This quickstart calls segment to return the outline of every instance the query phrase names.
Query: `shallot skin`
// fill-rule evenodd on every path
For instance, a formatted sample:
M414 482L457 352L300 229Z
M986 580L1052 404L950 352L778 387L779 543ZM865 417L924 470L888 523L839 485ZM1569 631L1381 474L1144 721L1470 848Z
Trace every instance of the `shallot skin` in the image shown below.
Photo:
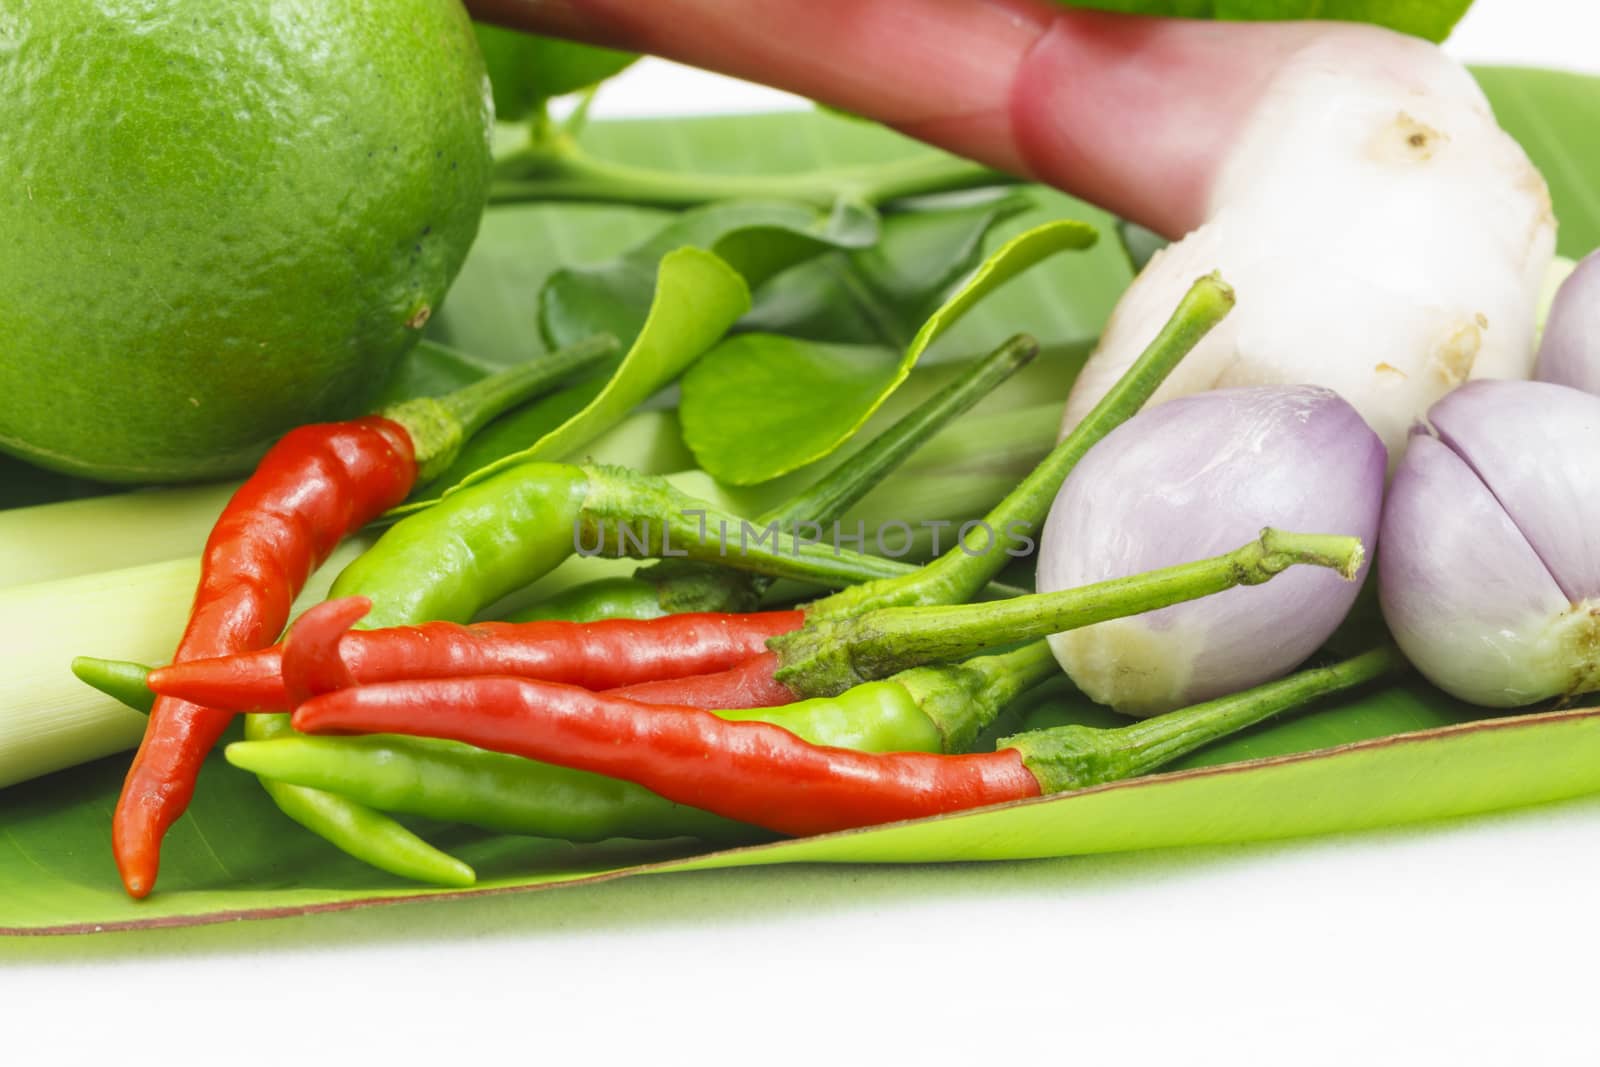
M1086 455L1061 488L1041 536L1037 588L1049 592L1212 556L1253 536L1263 527L1357 536L1371 555L1377 535L1386 465L1383 443L1350 405L1329 390L1308 385L1216 390L1148 409L1116 430ZM1145 717L1268 681L1294 668L1323 643L1348 613L1361 587L1329 572L1304 568L1282 574L1266 585L1234 589L1196 601L1052 636L1051 646L1063 668L1087 696L1126 713Z
M1311 383L1333 388L1353 404L1398 459L1412 424L1441 396L1470 378L1526 378L1534 365L1534 312L1554 250L1555 225L1546 184L1518 145L1499 128L1482 93L1464 68L1427 43L1389 35L1328 33L1295 52L1270 79L1212 186L1205 223L1152 260L1124 297L1067 401L1064 427L1076 424L1154 336L1166 310L1195 276L1219 269L1238 293L1238 306L1165 383L1151 403L1219 387Z
M1591 691L1600 685L1600 398L1548 382L1470 382L1434 406L1397 467L1385 506L1380 536L1385 547L1378 560L1379 598L1386 622L1403 652L1427 679L1458 698L1482 706L1515 707Z
M1557 291L1549 312L1539 350L1535 373L1538 380L1567 386L1600 396L1600 253L1592 253L1576 266Z

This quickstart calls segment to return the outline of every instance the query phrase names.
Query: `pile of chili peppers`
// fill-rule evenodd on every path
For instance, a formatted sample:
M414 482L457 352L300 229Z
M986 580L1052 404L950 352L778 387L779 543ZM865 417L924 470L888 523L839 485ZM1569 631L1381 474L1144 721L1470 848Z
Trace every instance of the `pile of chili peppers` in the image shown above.
M621 555L607 523L714 510L631 471L541 463L504 471L397 522L274 647L300 585L341 538L400 502L418 480L418 424L401 416L302 429L281 441L231 502L207 547L194 613L173 665L152 671L86 660L79 674L138 703L145 683L158 697L114 820L114 847L128 892L141 897L154 885L161 836L188 804L200 764L234 714L247 713L246 740L227 747L228 761L259 776L284 812L353 855L406 878L469 885L473 873L383 813L427 815L496 830L587 841L613 837L748 840L760 832L810 834L1007 802L1138 774L1263 717L1398 668L1387 648L1211 703L1111 731L1073 727L1004 739L993 752L972 753L973 742L1024 692L1058 672L1045 635L1262 580L1301 563L1356 574L1362 549L1354 539L1273 531L1227 555L1082 589L967 606L991 584L1008 555L960 544L926 568L809 545L728 556L712 541L683 545L690 558L643 569L619 591L615 581L561 605L572 620L470 623L488 605L536 579L571 553L575 526ZM1204 278L1116 389L986 519L990 532L1036 526L1076 459L1141 406L1180 359L1232 306L1227 287ZM838 515L931 433L1031 357L1033 344L1016 338L766 522L826 521ZM843 590L798 610L753 611L778 576ZM631 618L592 618L595 604L618 606Z

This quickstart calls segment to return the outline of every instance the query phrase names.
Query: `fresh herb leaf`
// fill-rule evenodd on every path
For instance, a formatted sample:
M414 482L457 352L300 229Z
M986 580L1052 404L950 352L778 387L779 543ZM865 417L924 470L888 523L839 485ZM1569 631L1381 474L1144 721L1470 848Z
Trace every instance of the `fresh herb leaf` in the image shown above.
M905 347L948 289L974 268L982 258L985 238L996 225L1033 206L1026 194L1010 193L966 206L896 212L884 218L880 240L870 247L820 256L786 271L757 292L751 313L739 324L741 329L820 341Z
M439 483L454 488L478 482L511 465L541 459L559 459L614 424L671 381L720 338L749 307L749 291L741 275L716 255L698 248L683 247L660 257L648 314L615 372L558 394L497 422L468 447ZM502 450L507 439L532 442L509 454ZM404 510L414 510L432 501L427 493L424 499L409 504ZM496 456L491 462L482 462L486 455Z
M476 23L474 27L493 89L496 118L503 122L517 121L538 113L548 99L586 89L624 70L639 57L635 54Z
M710 249L740 272L752 288L784 268L830 248L866 248L878 239L878 219L872 208L842 202L827 212L787 201L730 201L685 211L651 237L618 257L590 266L562 268L549 277L539 295L539 322L544 339L551 348L562 347L597 333L611 333L627 342L637 335L650 308L659 261L671 250L683 247Z
M698 361L684 378L680 410L685 440L702 468L719 479L739 485L761 483L829 453L857 429L904 380L926 348L990 292L1047 257L1063 251L1087 249L1095 243L1098 231L1088 224L1064 220L1044 224L1008 241L938 308L897 355L887 355L883 348L804 343L767 334L746 335L724 342Z

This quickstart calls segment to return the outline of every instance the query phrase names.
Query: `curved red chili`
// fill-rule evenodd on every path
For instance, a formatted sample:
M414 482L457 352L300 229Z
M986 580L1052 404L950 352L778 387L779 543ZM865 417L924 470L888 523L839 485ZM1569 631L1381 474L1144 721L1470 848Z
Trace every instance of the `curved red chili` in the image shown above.
M462 625L444 622L346 633L338 641L339 655L358 684L407 679L493 674L523 676L608 691L622 686L642 691L634 699L708 707L758 707L791 702L794 695L771 679L776 660L764 651L767 638L800 628L804 616L799 610L745 614L697 613L638 620L607 620L585 623L551 621ZM281 711L294 705L286 692L284 645L243 654L180 664L151 671L147 683L156 692L235 712ZM674 695L698 687L705 700L678 700ZM772 661L762 668L749 662L756 656ZM749 678L742 688L737 681L741 671ZM650 697L658 685L667 696Z
M305 612L294 624L284 645L282 683L289 707L297 706L321 693L356 685L356 680L339 653L340 638L361 618L371 611L372 603L368 597L350 597L319 604Z
M635 782L671 800L786 834L807 835L920 817L1037 796L1041 785L1016 750L956 756L915 753L871 754L810 744L781 727L758 721L728 721L702 709L639 703L571 686L506 677L474 677L401 682L341 689L314 697L294 711L293 725L302 731L403 733L447 739Z
M188 623L174 658L179 661L211 657L257 648L275 639L285 625L295 595L342 539L405 499L414 484L417 468L411 435L398 423L376 416L346 422L305 426L290 432L270 449L253 474L231 498L208 539L202 556L200 580ZM201 765L231 719L231 713L164 696L155 702L146 731L123 787L113 819L113 850L126 890L135 897L147 896L156 878L162 835L189 805Z

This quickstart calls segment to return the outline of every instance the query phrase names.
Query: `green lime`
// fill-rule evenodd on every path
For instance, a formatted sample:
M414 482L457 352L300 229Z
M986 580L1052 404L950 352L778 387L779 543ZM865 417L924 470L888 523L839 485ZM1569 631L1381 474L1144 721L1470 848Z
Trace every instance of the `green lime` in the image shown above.
M497 117L503 121L515 121L525 118L546 100L589 87L623 70L638 58L636 54L478 24L476 31L492 83Z
M57 470L122 482L173 481L239 473L288 427L363 411L443 297L475 234L488 185L491 114L485 70L460 0L0 0L0 393L0 448Z

